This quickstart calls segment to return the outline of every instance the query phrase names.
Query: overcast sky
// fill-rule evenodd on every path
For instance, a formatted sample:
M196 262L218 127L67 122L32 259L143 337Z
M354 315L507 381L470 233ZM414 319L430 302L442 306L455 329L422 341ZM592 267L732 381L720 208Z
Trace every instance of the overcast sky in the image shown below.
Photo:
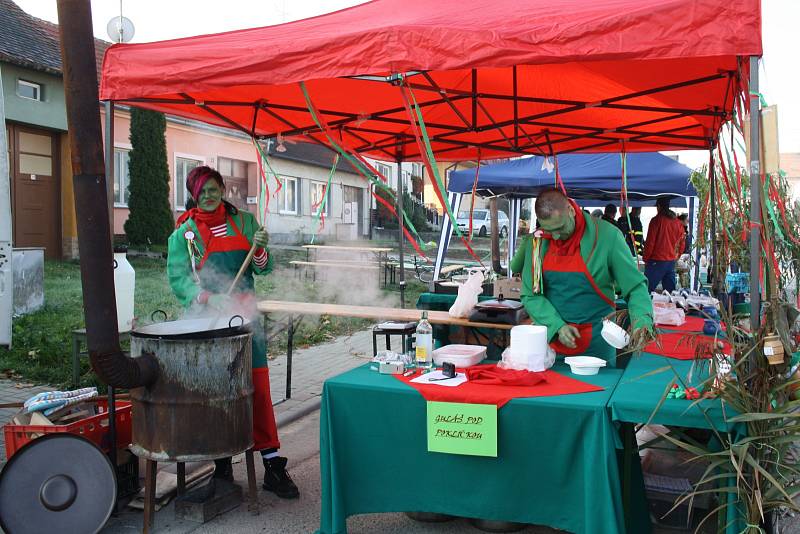
M95 37L110 40L105 28L112 17L119 16L121 2L123 15L131 19L136 29L133 42L145 42L276 24L321 14L361 3L357 0L226 0L220 1L194 0L91 0ZM769 104L777 104L779 111L779 144L781 152L800 152L800 71L797 67L796 55L799 49L797 33L800 22L800 0L762 0L763 38L764 53L761 76L761 91ZM13 0L29 14L57 23L56 0ZM707 153L684 152L678 153L681 161L693 167L703 164L707 159Z

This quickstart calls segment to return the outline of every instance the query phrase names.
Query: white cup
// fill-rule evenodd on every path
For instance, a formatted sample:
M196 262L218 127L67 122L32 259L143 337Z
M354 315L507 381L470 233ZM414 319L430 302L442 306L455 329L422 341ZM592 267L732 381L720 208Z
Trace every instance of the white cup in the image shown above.
M630 338L629 334L621 327L614 322L607 319L603 321L603 327L601 333L601 335L608 344L617 349L621 349L628 345Z

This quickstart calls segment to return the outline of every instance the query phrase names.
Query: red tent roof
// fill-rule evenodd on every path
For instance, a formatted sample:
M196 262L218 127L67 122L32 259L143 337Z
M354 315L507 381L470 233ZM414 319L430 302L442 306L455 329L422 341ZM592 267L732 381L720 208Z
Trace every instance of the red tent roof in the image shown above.
M747 56L761 55L760 0L436 0L376 0L355 7L287 24L161 42L112 46L105 55L100 98L138 105L263 136L302 135L319 140L323 139L307 110L298 82L305 81L315 106L350 146L379 159L420 159L399 88L389 75L414 72L407 80L422 108L437 157L450 160L488 158L530 153L582 151L619 151L623 139L626 151L707 148L747 85Z

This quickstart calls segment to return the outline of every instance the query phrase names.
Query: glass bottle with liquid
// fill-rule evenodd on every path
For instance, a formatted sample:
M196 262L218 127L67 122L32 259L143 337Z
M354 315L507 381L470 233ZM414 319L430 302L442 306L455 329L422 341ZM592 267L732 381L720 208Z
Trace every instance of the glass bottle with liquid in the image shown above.
M422 317L417 326L415 336L416 343L415 360L417 368L428 370L432 368L433 362L433 345L432 328L428 320L428 316L427 311L422 311Z

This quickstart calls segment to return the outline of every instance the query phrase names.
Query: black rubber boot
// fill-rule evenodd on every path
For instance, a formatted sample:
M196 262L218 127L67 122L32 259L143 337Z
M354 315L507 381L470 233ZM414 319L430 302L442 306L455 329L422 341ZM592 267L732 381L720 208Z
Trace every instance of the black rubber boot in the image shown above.
M232 469L232 461L231 457L227 457L214 460L215 466L215 470L213 476L213 478L225 480L229 482L233 482L234 480Z
M262 486L265 490L273 492L280 498L291 499L299 497L299 491L286 470L287 460L285 457L275 457L268 459L263 459L265 470L264 482Z

